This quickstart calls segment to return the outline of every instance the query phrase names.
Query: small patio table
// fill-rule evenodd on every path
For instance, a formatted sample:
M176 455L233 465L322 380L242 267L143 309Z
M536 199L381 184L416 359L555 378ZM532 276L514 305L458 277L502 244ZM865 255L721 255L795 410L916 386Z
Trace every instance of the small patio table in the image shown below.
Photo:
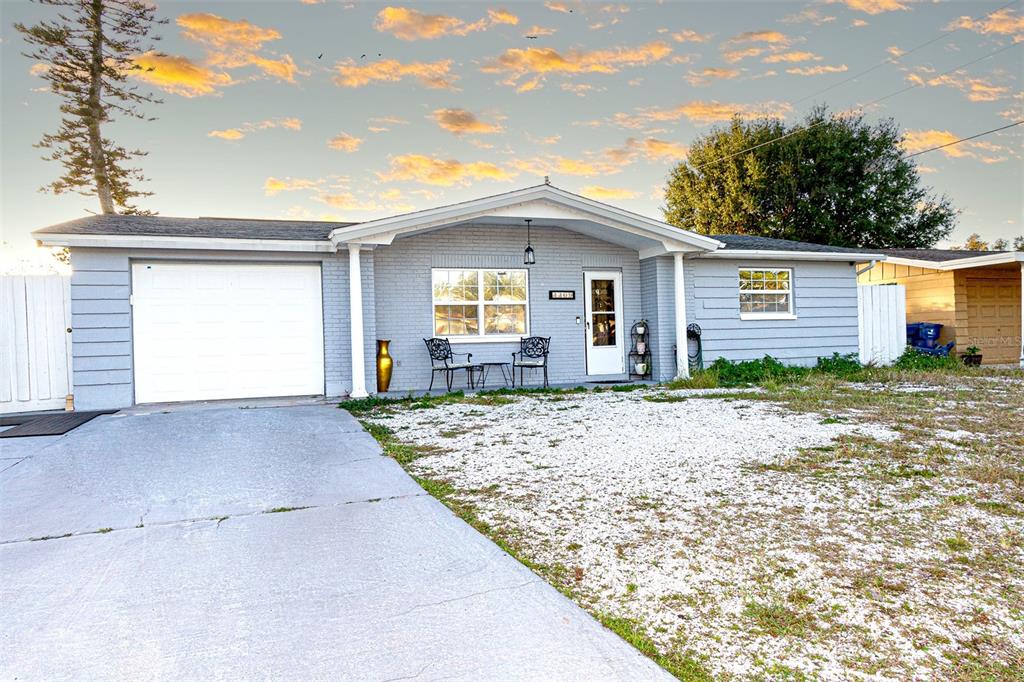
M486 386L486 379L490 369L496 367L500 369L505 386L509 386L511 378L511 366L509 362L493 361L495 362L484 362L478 363L480 367L480 387L483 388Z

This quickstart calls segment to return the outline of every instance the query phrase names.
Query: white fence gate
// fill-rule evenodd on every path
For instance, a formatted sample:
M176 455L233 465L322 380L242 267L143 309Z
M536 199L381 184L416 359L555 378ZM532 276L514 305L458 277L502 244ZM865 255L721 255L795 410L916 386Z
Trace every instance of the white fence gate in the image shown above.
M887 365L892 364L905 350L907 342L906 331L906 288L902 285L858 285L859 351L861 364Z
M66 395L72 392L70 286L70 277L58 275L39 276L0 276L0 413L64 408Z

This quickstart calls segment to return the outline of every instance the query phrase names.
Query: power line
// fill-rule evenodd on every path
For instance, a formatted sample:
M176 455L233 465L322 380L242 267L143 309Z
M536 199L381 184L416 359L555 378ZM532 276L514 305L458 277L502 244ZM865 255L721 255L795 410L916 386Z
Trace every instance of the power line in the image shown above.
M793 104L798 104L806 100L832 90L889 64L894 64L900 61L905 57L946 37L962 29L959 25L958 27L945 31L936 37L918 45L897 56L888 58L864 70L849 76L827 87L796 100ZM1020 1L1021 0L1011 0L1011 1L990 12L985 16L973 21L979 21L989 18L995 14Z
M695 170L721 162L788 138L811 129L828 122L828 118L812 124L758 144L718 158L693 166ZM962 64L934 76L928 80L934 80L990 58L1004 51L1024 44L1024 42L1014 42L985 55ZM922 79L922 80L871 101L864 105L856 108L862 109L869 107L913 89L921 87L928 82Z
M1024 119L1010 124L953 141L927 149L907 155L906 158L910 158L941 149L997 132L1019 125L1024 124Z

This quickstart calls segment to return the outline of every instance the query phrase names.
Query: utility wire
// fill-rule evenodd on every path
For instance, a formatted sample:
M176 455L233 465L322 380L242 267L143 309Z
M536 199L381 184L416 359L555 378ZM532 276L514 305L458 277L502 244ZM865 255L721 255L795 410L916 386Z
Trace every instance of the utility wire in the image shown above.
M1023 124L1024 120L1020 120L1001 127L986 131L940 145L907 155L906 158L910 158L941 149L974 139Z
M712 160L693 166L694 170L699 170L704 167L718 163L788 138L826 123L830 119L824 119L803 128L798 129L764 142ZM983 56L959 65L930 78L929 80L934 80L992 57L1004 51L1024 44L1024 42L1015 42L1007 45ZM896 96L925 85L928 81L922 80L871 101L864 105L856 108L861 109L869 107Z
M825 88L795 100L793 104L798 104L806 100L832 90L889 64L895 64L907 56L941 40L951 34L962 29L959 27L947 30L938 36L916 46L897 56L888 58L864 70L849 76ZM1011 0L1011 1L992 11L983 17L973 21L979 21L987 19L1021 0Z

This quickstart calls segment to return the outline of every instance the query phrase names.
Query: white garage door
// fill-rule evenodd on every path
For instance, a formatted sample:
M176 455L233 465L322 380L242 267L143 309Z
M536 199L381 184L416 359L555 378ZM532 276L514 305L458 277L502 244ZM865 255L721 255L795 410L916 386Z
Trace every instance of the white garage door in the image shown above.
M325 390L320 265L152 263L137 263L133 265L133 331L136 399L138 403L322 394Z

